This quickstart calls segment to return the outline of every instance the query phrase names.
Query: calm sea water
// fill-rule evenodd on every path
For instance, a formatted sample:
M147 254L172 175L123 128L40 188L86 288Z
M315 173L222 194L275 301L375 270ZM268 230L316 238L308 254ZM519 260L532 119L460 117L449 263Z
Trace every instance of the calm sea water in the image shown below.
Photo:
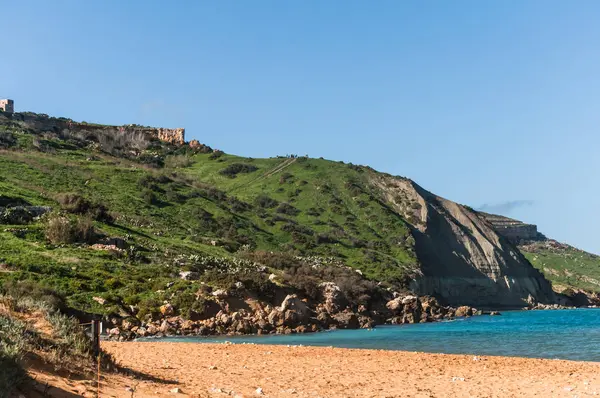
M380 326L372 330L344 330L307 334L254 336L205 338L195 337L164 338L165 341L221 342L296 345L415 351L443 353L492 355L569 359L573 360L600 361L600 309L576 309L578 310L538 311L513 311L503 312L501 316L482 316L437 323L391 326Z

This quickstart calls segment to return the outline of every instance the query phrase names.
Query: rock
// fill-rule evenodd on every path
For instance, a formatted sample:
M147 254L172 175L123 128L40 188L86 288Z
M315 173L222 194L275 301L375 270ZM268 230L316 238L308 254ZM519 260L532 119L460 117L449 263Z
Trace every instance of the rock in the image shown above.
M471 307L467 306L461 306L457 308L455 314L456 317L461 317L472 316L473 314L473 310Z
M501 315L501 313L497 311L491 311L489 315L492 316L497 316Z
M244 286L242 282L238 281L237 283L236 281L234 285L236 289L240 289L244 288Z
M331 282L325 282L320 285L321 290L321 294L323 298L325 307L327 311L331 314L336 313L344 309L349 304L345 296L339 287L335 283Z
M226 290L222 289L219 289L212 292L212 295L217 298L225 298L229 296L228 292Z
M259 388L256 389L255 393L258 395L263 395L263 389L259 387Z
M360 316L359 318L358 316L359 327L363 329L370 329L374 327L375 325L375 321L371 318L367 316Z
M183 393L181 389L179 388L174 388L170 390L170 392L175 394L179 394Z
M386 303L386 307L395 314L401 311L403 307L402 304L402 299L403 298L399 297L389 301Z
M106 301L104 298L98 297L93 297L92 299L101 305L103 305L107 302Z
M306 324L309 322L311 315L311 311L305 303L297 297L296 294L286 296L278 310L283 314L283 324L289 327L295 327L301 324Z
M277 276L276 274L270 274L268 278L270 280L268 281L274 282L276 280Z
M184 280L197 280L200 278L200 274L198 272L188 271L183 271L179 273L180 278Z
M198 140L194 139L190 141L189 144L188 144L191 149L197 149L203 147L203 146Z
M360 327L359 323L358 318L355 313L349 312L344 312L333 315L333 317L337 323L338 327L341 329L357 329Z
M402 298L402 303L403 305L410 304L416 301L417 301L418 298L415 296L409 295Z
M174 313L174 309L172 305L168 303L166 304L165 304L160 307L160 311L163 316L173 315Z

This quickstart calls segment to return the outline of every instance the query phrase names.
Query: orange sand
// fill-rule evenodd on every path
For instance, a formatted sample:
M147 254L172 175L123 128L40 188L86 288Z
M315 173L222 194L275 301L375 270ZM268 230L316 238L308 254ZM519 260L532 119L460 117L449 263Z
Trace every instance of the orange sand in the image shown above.
M515 396L560 397L580 397L600 395L600 363L499 357L475 357L471 355L448 355L376 350L304 347L147 342L131 342L123 343L105 342L102 347L112 354L121 365L144 375L136 380L130 377L109 375L102 382L102 397L255 397L259 396L270 397L511 397ZM94 386L90 381L65 383L56 390L66 394L55 396L68 397L69 390L80 396L93 396ZM179 387L180 393L170 391ZM148 375L160 380L149 380ZM133 393L127 387L136 388Z

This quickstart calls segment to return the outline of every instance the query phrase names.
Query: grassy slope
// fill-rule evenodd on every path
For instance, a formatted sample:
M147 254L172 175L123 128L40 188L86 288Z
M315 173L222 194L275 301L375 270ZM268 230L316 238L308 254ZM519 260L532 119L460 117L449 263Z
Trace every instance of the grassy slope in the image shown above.
M376 199L368 183L372 170L319 159L248 159L227 155L216 158L208 154L192 154L184 168L151 169L135 162L55 139L45 140L44 145L53 149L44 153L33 148L33 135L0 127L16 137L18 145L0 153L0 195L24 199L34 205L47 205L59 210L56 198L60 193L75 192L94 202L104 204L117 217L113 225L95 222L96 228L109 237L124 237L133 248L121 255L93 249L86 245L50 245L44 237L44 221L24 226L1 226L0 231L0 262L9 266L12 272L0 272L0 279L33 279L42 280L68 297L70 305L99 313L105 309L92 300L92 296L119 297L132 304L149 295L161 296L158 292L171 280L175 281L179 270L185 268L199 256L236 257L245 243L254 250L293 251L302 255L332 256L361 271L373 280L397 283L414 271L417 263L408 239L409 232L404 222ZM280 203L286 202L298 210L296 214L282 214L275 208L262 208L255 203L259 195L266 195ZM234 162L257 166L257 171L238 174L234 179L219 173ZM147 183L158 201L150 205L143 199L141 181L153 177L154 181ZM273 174L282 164L288 167Z
M554 287L560 290L564 288L569 288L582 289L595 292L600 292L600 257L592 254L581 251L566 245L561 245L560 248L553 248L543 244L535 244L521 249L529 261L537 268L543 272L547 279L551 281Z

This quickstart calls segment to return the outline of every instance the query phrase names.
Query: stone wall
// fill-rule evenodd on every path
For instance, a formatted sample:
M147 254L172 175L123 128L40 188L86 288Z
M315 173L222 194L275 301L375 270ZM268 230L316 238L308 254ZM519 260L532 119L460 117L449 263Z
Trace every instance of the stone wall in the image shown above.
M537 230L537 226L532 224L527 224L517 220L502 216L479 212L478 214L486 221L487 221L498 234L506 238L511 242L518 243L521 241L526 241L537 240L541 237Z
M13 113L14 111L14 101L9 99L0 99L0 111L6 112L9 113Z
M42 114L26 112L27 113L14 113L10 114L6 113L0 114L0 125L12 124L16 124L21 127L30 129L37 133L49 132L60 133L67 131L71 133L109 133L111 132L145 136L149 141L154 139L178 145L185 144L185 129L181 128L172 129L148 127L135 125L114 126L77 122L64 118L57 118Z

